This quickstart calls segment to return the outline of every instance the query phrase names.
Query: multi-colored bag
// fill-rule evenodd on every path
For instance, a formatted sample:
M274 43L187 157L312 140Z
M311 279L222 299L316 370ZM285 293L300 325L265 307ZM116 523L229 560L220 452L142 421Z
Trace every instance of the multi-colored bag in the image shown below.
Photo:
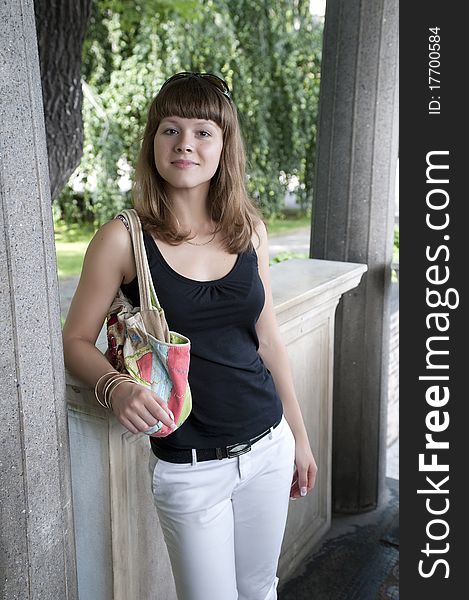
M140 298L140 307L133 307L120 288L109 310L107 318L107 330L108 348L106 356L111 364L117 371L128 373L136 382L149 388L165 401L173 414L175 423L179 426L187 419L192 407L192 399L188 379L190 356L190 341L186 336L169 330L164 313L156 295L148 263L140 220L135 209L121 211L117 217L124 221L131 235L135 258ZM171 433L171 429L159 421L150 435L157 437L163 437Z

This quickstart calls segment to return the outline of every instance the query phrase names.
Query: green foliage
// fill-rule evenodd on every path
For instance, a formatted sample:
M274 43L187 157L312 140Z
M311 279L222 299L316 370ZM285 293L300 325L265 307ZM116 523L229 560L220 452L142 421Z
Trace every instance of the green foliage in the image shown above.
M322 22L309 15L308 2L298 0L137 0L130 3L123 0L95 0L84 46L83 60L84 100L83 109L85 144L81 164L57 201L57 216L69 222L103 223L130 201L129 191L119 187L119 179L126 174L131 180L149 104L164 80L177 71L188 70L215 72L227 80L239 112L248 155L248 189L267 217L281 213L288 184L297 182L296 194L304 211L311 207L322 36Z
M399 226L397 225L395 225L394 230L394 247L397 254L398 256L399 250Z
M55 242L59 242L64 244L78 242L89 242L95 233L95 229L94 225L83 226L81 223L69 224L62 222L55 218L54 232Z
M268 262L270 266L277 263L283 262L287 260L293 259L295 258L304 259L308 258L308 255L304 253L298 253L287 251L283 251L285 252L281 252L274 257Z
M399 225L395 223L394 227L393 240L393 255L392 260L394 264L398 264L399 262Z

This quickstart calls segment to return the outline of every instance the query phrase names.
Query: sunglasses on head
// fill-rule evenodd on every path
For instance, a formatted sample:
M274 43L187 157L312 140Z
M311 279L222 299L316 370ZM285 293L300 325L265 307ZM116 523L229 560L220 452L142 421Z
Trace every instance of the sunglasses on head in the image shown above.
M170 78L165 81L160 89L160 91L167 85L172 82L180 79L189 78L201 78L207 81L214 86L220 91L229 99L231 100L231 94L227 84L224 80L215 75L210 73L188 72L180 72L170 77Z

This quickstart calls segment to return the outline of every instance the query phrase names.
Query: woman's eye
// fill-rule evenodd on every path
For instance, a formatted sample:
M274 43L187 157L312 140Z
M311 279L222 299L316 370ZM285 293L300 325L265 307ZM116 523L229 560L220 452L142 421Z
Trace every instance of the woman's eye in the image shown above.
M176 135L180 132L177 129L173 128L165 128L162 133L171 136ZM200 136L200 137L205 138L211 137L211 133L209 131L205 130L201 130L196 133Z

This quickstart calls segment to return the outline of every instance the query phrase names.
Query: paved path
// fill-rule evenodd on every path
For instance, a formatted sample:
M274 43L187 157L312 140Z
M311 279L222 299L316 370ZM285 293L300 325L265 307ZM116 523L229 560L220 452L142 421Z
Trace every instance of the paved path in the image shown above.
M271 259L275 257L278 254L285 251L303 254L309 257L310 241L310 228L308 227L283 235L273 235L269 236L269 255Z
M387 477L380 504L374 511L350 515L333 514L330 528L320 541L302 561L296 572L286 582L280 581L279 600L359 600L390 600L399 598L399 481Z

